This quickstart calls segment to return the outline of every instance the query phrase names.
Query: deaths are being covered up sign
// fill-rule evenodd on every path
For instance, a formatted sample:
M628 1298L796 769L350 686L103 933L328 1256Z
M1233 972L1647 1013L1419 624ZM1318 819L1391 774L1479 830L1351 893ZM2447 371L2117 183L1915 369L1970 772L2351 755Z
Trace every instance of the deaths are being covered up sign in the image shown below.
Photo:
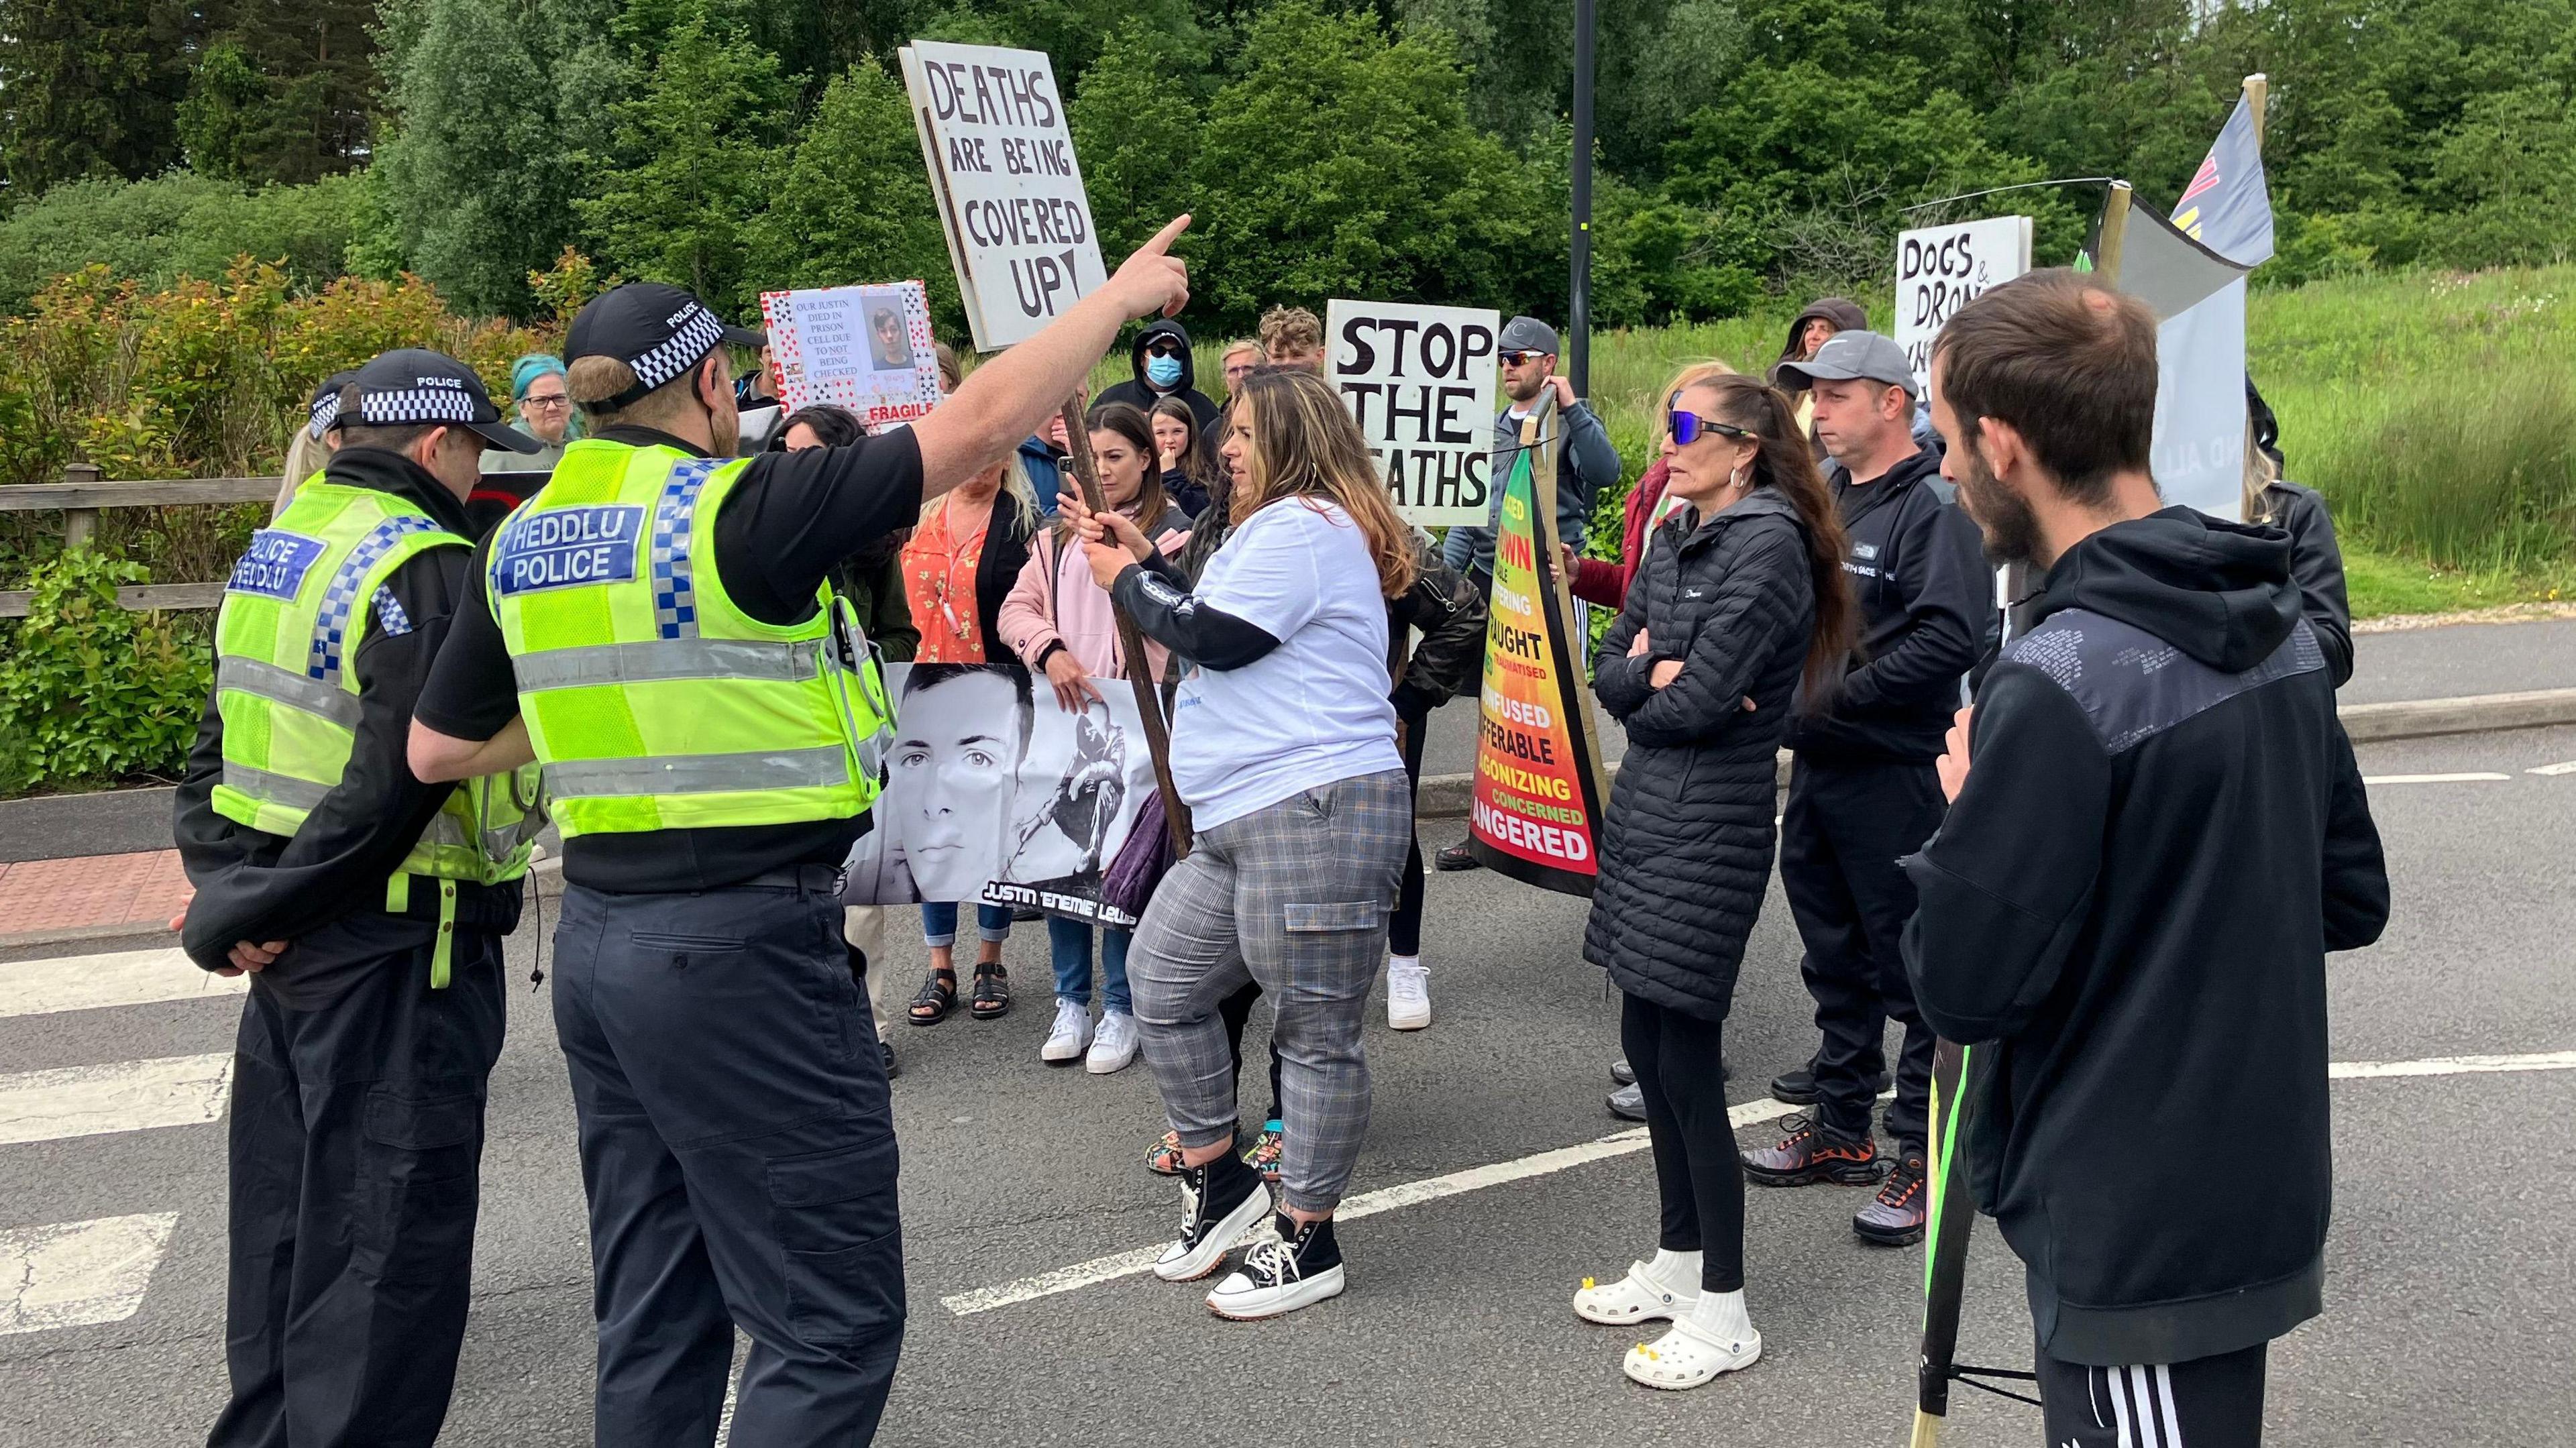
M1588 897L1597 881L1597 839L1604 789L1595 727L1579 651L1588 642L1576 622L1556 560L1554 473L1560 446L1547 437L1558 426L1555 408L1545 405L1523 423L1523 443L1505 473L1499 512L1470 815L1470 848L1478 860L1513 880Z
M788 413L819 404L839 405L855 413L872 430L925 417L943 398L925 286L920 280L899 283L763 292L760 300L778 394Z
M1416 526L1485 525L1492 516L1492 420L1496 412L1498 312L1488 309L1332 299L1327 314L1327 372L1364 435L1400 514Z
M899 51L910 101L977 350L994 351L1026 340L1107 277L1061 96L1047 55L1034 51L917 40Z

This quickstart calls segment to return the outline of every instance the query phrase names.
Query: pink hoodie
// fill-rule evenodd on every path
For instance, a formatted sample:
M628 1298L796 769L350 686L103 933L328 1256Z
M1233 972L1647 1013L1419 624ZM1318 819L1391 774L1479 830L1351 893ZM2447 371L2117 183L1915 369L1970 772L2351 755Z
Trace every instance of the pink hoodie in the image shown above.
M1096 583L1081 547L1064 548L1061 532L1050 526L1031 541L1030 555L998 613L997 630L1002 640L1034 671L1046 647L1060 639L1069 653L1097 680L1121 678L1121 658L1114 612L1108 594ZM1165 555L1175 554L1189 538L1185 529L1167 527L1154 541ZM1166 667L1167 649L1147 639L1149 678L1160 680Z

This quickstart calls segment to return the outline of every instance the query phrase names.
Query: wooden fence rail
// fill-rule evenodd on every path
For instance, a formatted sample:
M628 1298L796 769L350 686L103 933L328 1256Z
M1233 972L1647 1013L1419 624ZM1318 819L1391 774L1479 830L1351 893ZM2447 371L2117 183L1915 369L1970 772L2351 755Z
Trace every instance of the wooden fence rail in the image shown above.
M96 465L76 463L66 467L64 483L0 486L0 513L56 511L63 513L65 548L85 546L94 537L99 511L112 508L187 505L226 505L273 501L283 480L278 476L171 480L103 480ZM130 611L211 609L220 605L225 585L219 582L131 586L118 589L120 605ZM25 590L0 590L0 618L24 617L32 596Z

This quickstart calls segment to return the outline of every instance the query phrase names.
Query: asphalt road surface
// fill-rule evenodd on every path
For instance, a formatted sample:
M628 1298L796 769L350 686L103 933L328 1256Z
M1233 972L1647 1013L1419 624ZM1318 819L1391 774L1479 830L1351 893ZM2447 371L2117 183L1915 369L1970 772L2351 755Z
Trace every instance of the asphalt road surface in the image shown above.
M1043 1067L1044 933L1026 926L1009 949L1022 1003L1002 1022L896 1028L911 1326L882 1444L1900 1444L1910 1416L1920 1256L1861 1245L1847 1228L1859 1188L1752 1192L1748 1295L1767 1353L1751 1371L1688 1394L1659 1394L1625 1382L1617 1360L1635 1334L1578 1324L1565 1301L1584 1274L1614 1275L1653 1246L1654 1199L1647 1159L1632 1140L1544 1158L1620 1131L1601 1109L1616 1013L1576 951L1584 905L1479 874L1434 876L1428 924L1438 1023L1421 1035L1369 1030L1377 1109L1356 1192L1444 1178L1449 1193L1388 1193L1342 1231L1352 1287L1341 1299L1266 1325L1216 1321L1193 1290L1095 1266L1039 1296L1026 1280L1160 1243L1174 1227L1178 1194L1140 1166L1160 1122L1143 1066L1106 1079ZM2393 865L2396 918L2379 947L2333 960L2333 1058L2340 1063L2428 1063L2405 1075L2357 1066L2334 1086L2338 1188L2324 1317L2275 1346L2268 1418L2276 1444L2565 1444L2576 1416L2576 1296L2566 1239L2576 1174L2562 1137L2576 1094L2576 895L2566 884L2576 820L2576 728L2373 745L2362 756ZM223 1057L238 1003L228 995L141 1001L175 976L142 964L0 964L0 1445L177 1444L199 1441L222 1400ZM522 989L493 1091L474 1317L445 1443L530 1448L587 1443L591 1348L586 1246L566 1081L542 999ZM1730 1042L1740 1103L1811 1048L1792 927L1776 892L1751 943ZM1986 1226L1971 1264L1962 1360L2017 1367L2030 1351L2018 1270ZM2035 1410L1960 1392L1950 1443L2035 1443ZM2272 1144L2260 1117L2195 1123L2215 1172ZM907 994L918 954L892 950ZM533 931L513 951L524 979Z

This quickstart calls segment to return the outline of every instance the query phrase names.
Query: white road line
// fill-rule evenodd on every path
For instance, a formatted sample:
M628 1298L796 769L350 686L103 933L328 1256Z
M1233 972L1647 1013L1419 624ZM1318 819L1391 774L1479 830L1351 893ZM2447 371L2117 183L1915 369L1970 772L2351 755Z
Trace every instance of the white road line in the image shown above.
M1521 1158L1380 1189L1343 1201L1336 1216L1353 1219L1561 1171L1646 1150L1650 1145L1647 1132L1641 1128ZM974 1315L1147 1272L1165 1246L1159 1243L1002 1284L943 1297L940 1302L956 1316ZM2517 1055L2460 1056L2409 1061L2331 1063L2328 1069L2331 1080L2576 1069L2576 1051ZM1763 1098L1732 1107L1729 1122L1738 1129L1776 1119L1801 1108Z
M2477 1055L2388 1062L2363 1061L2332 1063L2329 1067L2329 1079L2363 1079L2531 1071L2576 1070L2576 1051L2512 1055Z
M1336 1216L1348 1220L1507 1183L1555 1173L1577 1166L1647 1150L1648 1133L1641 1128L1507 1162L1481 1166L1373 1191L1343 1201ZM968 1316L1149 1271L1166 1244L1159 1244L1093 1260L1002 1285L944 1297L941 1303L957 1316ZM1730 1109L1730 1123L1739 1129L1782 1117L1801 1108L1763 1098Z
M2460 772L2364 777L2365 786L2478 782L2508 782L2512 776L2495 772Z
M177 1213L155 1213L0 1230L0 1336L121 1321L138 1310L178 1219Z
M0 1075L0 1145L14 1144L218 1121L224 1116L233 1057L228 1053L133 1061Z
M52 958L0 964L0 1018L181 1000L229 998L247 992L249 977L220 977L199 968L181 950L163 949Z
M2567 761L2528 769L2526 773L2537 776L2552 777L2576 774L2576 761Z

